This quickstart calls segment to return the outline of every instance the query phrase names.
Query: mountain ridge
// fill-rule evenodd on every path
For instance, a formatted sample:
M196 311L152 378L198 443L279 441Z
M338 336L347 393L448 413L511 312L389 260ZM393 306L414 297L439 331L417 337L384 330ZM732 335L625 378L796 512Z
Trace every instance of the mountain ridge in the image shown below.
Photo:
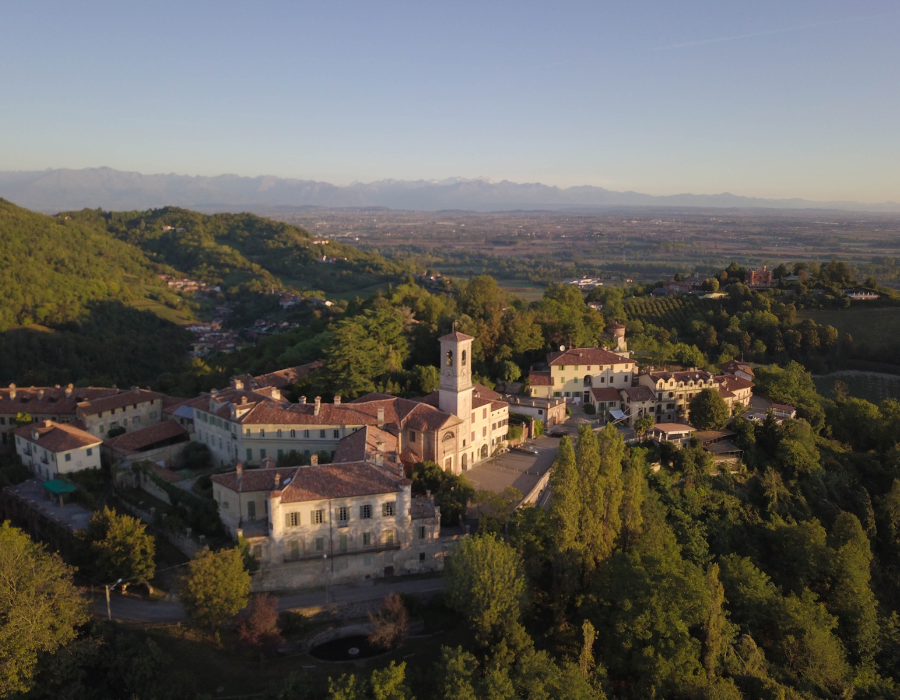
M495 181L485 177L407 180L385 179L367 183L357 182L344 186L319 181L266 175L251 177L229 174L213 176L194 176L171 173L146 174L101 167L78 169L49 169L41 171L0 171L0 197L35 211L54 212L88 207L116 210L180 206L209 212L258 211L274 207L320 206L337 208L354 207L382 207L405 210L436 211L452 209L478 211L491 211L646 206L757 209L801 209L840 210L877 213L900 212L900 202L870 204L850 201L815 201L798 198L772 199L737 195L729 192L702 194L651 195L630 190L621 192L588 185L562 188L537 182L518 183L507 180Z

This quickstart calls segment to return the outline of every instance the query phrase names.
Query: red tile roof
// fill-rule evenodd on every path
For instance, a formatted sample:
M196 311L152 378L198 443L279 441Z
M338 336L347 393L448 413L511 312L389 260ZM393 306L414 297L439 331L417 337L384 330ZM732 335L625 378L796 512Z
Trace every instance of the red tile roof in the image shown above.
M741 371L753 376L755 376L753 370L749 363L740 362L736 360L731 360L721 365L721 370L726 373L733 373L737 371Z
M642 402L655 400L657 395L648 387L644 385L638 385L640 386L626 388L621 390L629 401L634 402Z
M363 462L350 463L323 465L315 467L299 467L296 474L287 485L283 485L281 491L281 503L289 503L336 498L342 498L400 492L404 486L410 484L410 480L397 476L393 476L376 466Z
M294 384L299 379L309 374L324 365L321 361L316 361L311 363L279 370L259 376L254 377L255 382L260 385L273 387L281 389L290 384Z
M551 372L535 371L531 371L529 374L529 384L532 386L551 386L552 384Z
M7 415L15 415L20 412L24 412L34 415L75 415L78 402L93 400L119 393L119 389L111 388L89 387L84 388L48 387L42 387L16 388L12 384L10 388L0 389L0 414ZM43 390L43 398L38 397ZM65 397L68 389L69 397Z
M634 364L634 360L602 348L590 347L588 348L571 348L563 352L552 352L547 355L547 363L552 366L557 365L611 365L627 363Z
M385 430L372 426L367 426L356 431L339 442L332 462L337 463L366 461L370 454L379 451L378 443L381 442L381 452L389 454L395 460L398 442L397 436Z
M151 449L158 443L169 441L173 443L178 442L178 437L183 439L179 441L188 441L189 433L175 421L168 420L161 423L137 430L131 431L104 441L105 446L124 454L133 454Z
M212 481L230 490L243 493L252 492L269 492L275 490L275 478L278 474L280 486L284 484L285 480L292 478L301 467L292 467L276 469L243 469L239 480L237 471L211 476Z
M605 387L601 388L592 388L591 392L596 401L608 401L619 402L622 400L619 390L609 387Z
M101 444L101 440L93 435L71 425L46 420L42 422L20 427L14 430L15 434L29 441L50 452L58 453ZM33 436L33 431L37 431L37 441Z
M438 338L438 341L461 341L474 340L474 337L465 334L457 331L451 333Z
M481 384L475 383L473 386L473 394L481 398L486 398L494 401L502 399L502 395L499 393Z

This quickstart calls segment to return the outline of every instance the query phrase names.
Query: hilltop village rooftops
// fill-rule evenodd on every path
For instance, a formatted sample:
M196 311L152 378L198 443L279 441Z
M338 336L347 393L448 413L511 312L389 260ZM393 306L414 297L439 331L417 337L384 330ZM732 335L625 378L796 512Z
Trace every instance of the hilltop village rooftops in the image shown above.
M547 355L547 364L551 366L586 365L610 365L626 363L630 364L635 361L603 348L588 347L586 348L572 348L568 350L552 352Z
M33 443L49 452L58 453L101 444L101 440L87 432L69 424L59 423L48 420L42 422L20 427L13 431L16 435Z
M238 470L230 473L212 476L213 481L234 492L268 492L273 496L280 496L282 503L288 503L342 498L398 492L412 483L407 479L391 473L376 465L361 461L324 465L315 465L278 469Z
M34 387L22 388L12 384L7 388L0 389L0 414L14 415L20 412L34 414L75 415L79 403L94 401L121 393L118 388L85 387L77 388L72 385L64 387Z

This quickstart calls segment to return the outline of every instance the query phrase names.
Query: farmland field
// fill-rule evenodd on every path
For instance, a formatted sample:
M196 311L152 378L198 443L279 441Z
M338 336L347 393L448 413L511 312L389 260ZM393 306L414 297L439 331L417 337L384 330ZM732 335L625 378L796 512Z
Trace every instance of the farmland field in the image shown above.
M854 306L849 309L837 310L832 309L803 311L798 312L798 319L811 318L818 323L834 326L841 334L849 332L855 344L866 343L873 351L897 346L900 342L900 308L882 308L877 307L861 308Z
M822 376L814 377L814 382L819 393L828 398L834 398L834 386L837 381L844 382L848 388L850 396L867 400L873 403L879 403L883 400L889 398L900 399L900 376L871 372L844 371Z
M136 309L143 311L149 311L161 318L172 322L179 325L187 325L193 323L197 320L191 310L187 308L179 310L171 308L158 301L144 298L132 301L129 305Z

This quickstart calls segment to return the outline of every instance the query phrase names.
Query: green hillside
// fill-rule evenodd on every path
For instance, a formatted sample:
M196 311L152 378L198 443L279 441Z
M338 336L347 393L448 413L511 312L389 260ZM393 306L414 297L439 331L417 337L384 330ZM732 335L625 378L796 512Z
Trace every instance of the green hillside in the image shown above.
M230 293L288 287L334 293L344 293L383 282L394 281L398 276L411 271L407 266L389 261L377 253L366 252L338 243L314 244L311 234L304 229L249 214L219 214L210 216L175 207L147 211L109 212L86 210L64 214L74 220L105 230L115 238L139 248L153 261L208 283L222 285Z
M84 314L87 304L93 301L114 300L126 302L146 295L149 288L164 294L167 290L156 277L147 257L140 249L110 238L105 231L90 224L64 217L55 218L35 213L0 199L0 267L3 271L3 283L0 287L0 332L34 323L53 325L76 320Z

